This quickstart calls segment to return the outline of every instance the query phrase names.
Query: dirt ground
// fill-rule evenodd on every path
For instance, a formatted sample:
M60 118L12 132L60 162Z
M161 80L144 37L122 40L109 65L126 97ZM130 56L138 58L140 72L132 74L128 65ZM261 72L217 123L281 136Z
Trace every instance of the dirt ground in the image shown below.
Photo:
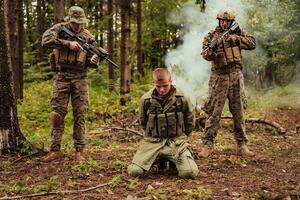
M88 152L88 161L80 163L73 161L67 153L63 159L49 163L42 163L39 156L18 158L18 157L9 158L5 157L0 157L0 197L22 195L47 191L61 191L83 189L106 183L110 184L94 190L73 194L58 193L54 195L40 196L31 199L139 199L270 199L300 199L300 132L295 130L300 124L300 109L286 111L278 108L267 113L263 117L277 122L289 131L284 135L278 134L275 129L263 124L246 124L249 141L249 147L255 152L256 156L252 158L246 158L235 155L235 143L233 137L231 120L223 120L222 125L217 138L213 155L207 159L198 158L196 161L200 171L198 177L193 180L180 179L176 175L166 172L158 172L152 169L147 176L138 178L129 177L126 170L135 152L141 137L131 132L108 129L104 129L93 131L88 136L89 143ZM191 136L191 146L195 153L200 151L203 132L199 130ZM123 121L124 124L129 124L134 119L130 118ZM112 125L113 126L120 126L120 120ZM7 160L12 161L6 167L5 164Z

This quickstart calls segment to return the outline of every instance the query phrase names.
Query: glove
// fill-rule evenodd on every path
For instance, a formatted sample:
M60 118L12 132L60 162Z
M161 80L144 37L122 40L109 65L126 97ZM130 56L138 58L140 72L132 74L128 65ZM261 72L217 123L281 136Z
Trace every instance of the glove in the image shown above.
M99 64L99 57L95 54L94 54L91 59L91 63L97 65Z
M226 41L232 46L237 45L241 44L240 43L240 39L241 40L240 36L235 34L233 34L229 36Z

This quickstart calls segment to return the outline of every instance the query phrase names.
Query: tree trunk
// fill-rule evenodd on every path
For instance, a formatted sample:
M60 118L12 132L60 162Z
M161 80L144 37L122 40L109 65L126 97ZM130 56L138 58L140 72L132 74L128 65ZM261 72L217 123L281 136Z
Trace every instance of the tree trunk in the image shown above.
M68 0L68 5L67 3L68 8L75 5L76 1L74 0Z
M38 40L37 49L37 61L40 62L43 60L43 49L41 45L42 36L44 31L44 26L43 28L44 22L44 8L42 7L43 3L44 0L37 0L37 8L36 6L37 12L37 36Z
M144 69L142 63L142 15L141 0L136 0L137 6L137 14L136 18L137 22L137 39L136 44L137 62L137 68L140 75L141 76L143 77L144 75Z
M120 1L121 15L121 81L120 86L121 84L120 91L120 95L124 95L130 92L131 68L130 70L130 0L122 0ZM121 104L124 105L129 99L121 99Z
M35 49L33 47L34 41L33 42L32 24L33 26L31 16L32 12L31 7L32 7L30 2L29 0L25 0L26 17L26 33L28 34L26 34L28 38L28 42L30 46L32 51Z
M107 48L109 55L109 57L112 61L114 57L114 39L113 20L113 0L111 0L107 2L107 14L109 17L107 31L108 29L107 38ZM115 69L113 65L109 63L109 68L108 66L109 72L109 85L108 87L109 91L114 91L115 89Z
M55 23L59 23L64 21L64 0L55 0L54 5L55 6L54 11L54 19Z
M104 47L104 43L103 36L104 38L103 33L104 31L103 26L99 26L99 45L102 47ZM99 11L99 19L102 19L104 15L103 12L104 12L103 5L104 7L103 2L104 1L100 0L99 3L98 7ZM111 1L113 0L109 0Z
M8 27L7 16L8 7L7 0L0 0L0 29L3 31L0 31L0 67L0 155L3 154L13 153L19 151L20 144L25 139L20 130L18 122L17 113L17 109L16 104L14 99L12 79L11 78L11 72L12 70L9 53L9 44L7 35L8 31Z
M19 71L19 46L18 41L19 43L18 34L18 20L19 22L18 16L19 18L18 1L16 0L11 0L9 1L8 2L8 10L7 17L9 21L8 26L9 34L10 50L10 54L11 58L10 58L12 66L12 70L13 88L14 94L17 100L20 96Z
M18 36L19 42L18 40L19 48L19 53L18 51L19 57L19 85L20 89L19 98L22 99L23 99L23 90L24 82L23 78L24 72L23 74L24 62L24 55L23 57L24 49L24 20L23 3L24 3L23 0L19 0L19 6L18 4L19 14L18 28L18 32L19 38Z

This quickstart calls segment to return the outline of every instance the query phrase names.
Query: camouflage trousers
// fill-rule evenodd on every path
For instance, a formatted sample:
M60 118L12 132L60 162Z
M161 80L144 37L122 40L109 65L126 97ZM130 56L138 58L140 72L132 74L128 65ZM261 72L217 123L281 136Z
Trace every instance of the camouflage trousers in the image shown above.
M58 122L52 122L51 143L51 150L56 151L60 150L61 144L62 136L64 132L64 119L67 113L67 109L70 98L71 102L73 114L73 133L74 145L77 150L84 148L85 144L84 136L85 132L85 119L88 109L88 81L86 77L72 79L66 78L62 75L57 75L57 73L54 77L53 92L51 100L52 114L59 116L59 120L55 120Z
M234 123L234 137L238 144L246 143L248 141L246 136L245 127L245 123L243 115L246 108L246 99L244 89L244 81L242 72L239 68L230 73L221 75L213 74L211 76L209 84L209 96L206 101L202 109L208 114L208 118L205 124L205 135L203 139L203 143L207 145L213 145L216 136L219 128L219 124L224 106L227 98L229 101L229 109L232 114Z

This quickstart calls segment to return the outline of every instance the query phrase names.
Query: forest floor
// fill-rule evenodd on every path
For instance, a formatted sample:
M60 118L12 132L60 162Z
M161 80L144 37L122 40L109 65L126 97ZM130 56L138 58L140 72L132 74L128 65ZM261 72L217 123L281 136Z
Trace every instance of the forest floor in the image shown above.
M141 137L129 131L123 131L102 127L87 134L89 145L87 150L88 160L80 163L75 161L67 154L60 160L49 163L40 162L40 156L22 157L0 157L0 197L22 195L46 191L61 191L83 189L106 183L110 184L94 190L73 194L65 194L59 192L55 195L47 195L31 198L35 199L221 199L285 199L300 199L300 132L295 127L300 125L300 108L293 109L275 108L258 117L277 122L288 131L285 135L278 134L276 130L263 124L250 123L246 125L250 149L256 153L255 157L249 158L236 156L235 151L236 146L233 137L231 120L222 120L222 125L217 138L213 155L207 159L197 158L196 162L199 168L199 174L195 180L182 179L173 174L165 172L161 173L151 170L147 176L138 178L129 177L126 171L137 148ZM203 132L200 130L193 133L190 140L192 148L196 154L200 151ZM110 123L115 127L123 127L130 124L135 120L135 116L125 117L120 116Z

